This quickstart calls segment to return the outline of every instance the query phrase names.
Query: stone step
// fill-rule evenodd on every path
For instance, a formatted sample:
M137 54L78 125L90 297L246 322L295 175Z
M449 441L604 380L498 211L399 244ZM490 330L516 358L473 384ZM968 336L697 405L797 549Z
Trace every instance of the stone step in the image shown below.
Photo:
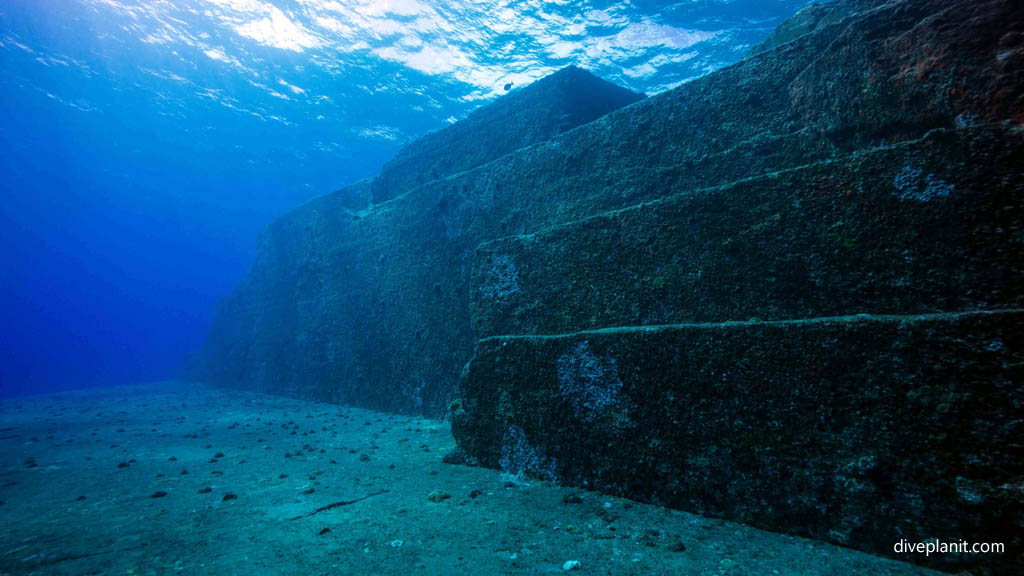
M782 319L862 313L917 313L1024 305L1024 216L1019 201L1023 193L1024 137L1017 129L992 126L936 131L922 139L708 189L684 193L526 235L505 238L481 245L475 252L471 311L478 338L504 334L555 334L603 327L748 319Z
M461 380L460 398L453 404L453 430L464 459L470 462L743 522L767 529L814 537L889 556L896 541L936 538L946 541L1005 542L1009 555L948 555L912 559L950 570L977 564L1011 566L1022 545L1019 523L1024 515L1024 328L1024 310L1014 310L903 316L855 316L779 321L755 321L613 328L564 335L493 337L481 341Z

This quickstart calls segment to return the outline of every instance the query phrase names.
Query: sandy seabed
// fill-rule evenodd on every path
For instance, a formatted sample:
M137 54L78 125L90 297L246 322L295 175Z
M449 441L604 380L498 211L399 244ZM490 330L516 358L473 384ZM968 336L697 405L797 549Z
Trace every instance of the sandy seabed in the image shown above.
M314 402L169 382L139 386L7 399L0 403L0 574L121 575L294 575L377 574L561 574L567 560L580 562L573 574L788 575L876 575L935 574L921 568L835 546L539 481L512 481L502 472L441 463L454 444L448 423Z

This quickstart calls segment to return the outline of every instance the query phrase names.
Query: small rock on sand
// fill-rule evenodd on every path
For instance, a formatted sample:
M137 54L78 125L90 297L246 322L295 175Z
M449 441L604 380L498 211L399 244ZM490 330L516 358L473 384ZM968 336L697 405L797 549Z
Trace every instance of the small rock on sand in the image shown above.
M441 502L450 499L451 495L445 491L441 490L434 490L427 495L427 499L432 502Z

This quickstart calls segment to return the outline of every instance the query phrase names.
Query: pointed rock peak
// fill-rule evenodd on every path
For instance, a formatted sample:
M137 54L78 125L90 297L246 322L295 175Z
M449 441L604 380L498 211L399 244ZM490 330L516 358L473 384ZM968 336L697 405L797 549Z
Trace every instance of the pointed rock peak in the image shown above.
M562 132L593 120L617 109L647 97L605 80L584 69L570 65L541 79L526 87L520 92L538 99L538 103L546 103L562 107L563 113L569 115L561 124L558 131Z
M459 122L414 141L400 151L383 169L372 185L372 201L379 204L425 183L484 164L514 151L549 139L646 97L604 80L578 67L569 66L530 84L514 90L473 112Z
M590 72L575 65L568 65L530 84L529 87L535 88L550 84L580 82L597 82L623 90L628 91L624 88L604 80Z

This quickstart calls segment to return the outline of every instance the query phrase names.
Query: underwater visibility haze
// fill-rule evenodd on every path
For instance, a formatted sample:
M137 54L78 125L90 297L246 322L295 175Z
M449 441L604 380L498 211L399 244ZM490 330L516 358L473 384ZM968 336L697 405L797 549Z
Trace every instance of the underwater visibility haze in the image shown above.
M586 0L0 0L0 574L682 574L703 575L1024 574L1024 6L1014 0Z

